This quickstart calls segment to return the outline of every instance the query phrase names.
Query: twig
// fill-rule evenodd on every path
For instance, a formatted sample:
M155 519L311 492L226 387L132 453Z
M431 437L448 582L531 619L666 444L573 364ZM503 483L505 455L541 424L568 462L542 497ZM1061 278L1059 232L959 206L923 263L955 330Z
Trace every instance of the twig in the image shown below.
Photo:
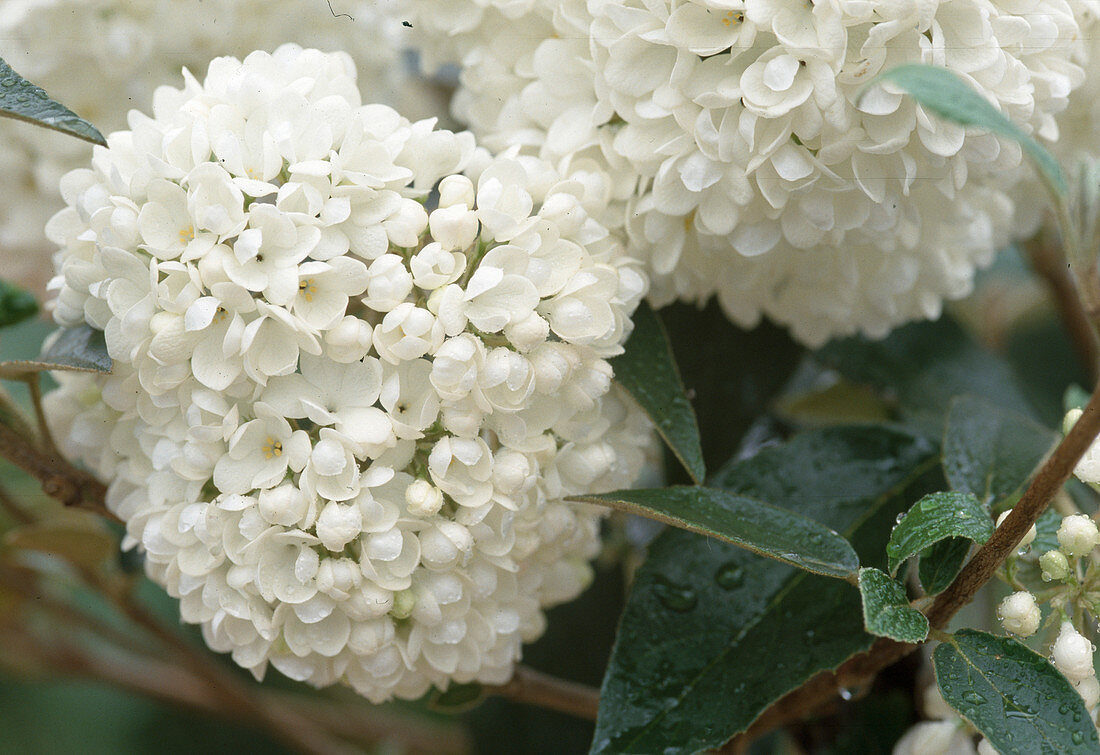
M54 456L59 455L45 415L42 402L41 381L40 373L35 372L27 375L23 381L28 387L37 423L41 443L45 452Z
M517 666L511 680L504 685L486 688L486 692L508 698L516 701L538 706L590 720L596 720L599 704L599 691L589 686L553 677L524 666Z
M1056 239L1041 235L1032 239L1024 245L1033 268L1044 280L1050 289L1061 319L1093 384L1100 378L1100 346L1087 314L1081 302L1067 262Z
M130 594L110 590L94 572L84 571L83 575L88 582L109 598L128 618L175 652L176 658L199 677L205 680L205 684L221 699L220 703L269 727L271 732L303 752L319 755L335 755L358 752L345 742L336 739L308 718L285 707L277 711L259 703L249 688L216 661L192 645L177 633L167 628L141 605L131 599Z
M1090 399L1081 416L1037 472L1021 498L1001 525L968 563L948 588L936 598L926 612L933 629L943 629L957 611L971 601L979 589L992 578L997 568L1016 547L1068 479L1077 463L1100 432L1100 389ZM840 689L865 686L879 672L916 650L920 646L879 638L866 653L852 657L833 672L822 672L772 705L743 733L733 738L722 751L735 752L747 742L788 723L810 717L823 705L836 697Z
M58 454L50 455L45 454L8 426L0 423L0 455L39 480L45 493L67 506L83 508L116 521L121 521L105 507L106 487L88 473L73 466Z
M1002 524L972 558L948 588L937 597L927 614L930 624L936 628L943 628L953 615L971 600L978 589L988 581L1002 562L1009 556L1069 478L1078 462L1100 432L1100 390L1092 395L1081 416L1037 473L1019 501Z

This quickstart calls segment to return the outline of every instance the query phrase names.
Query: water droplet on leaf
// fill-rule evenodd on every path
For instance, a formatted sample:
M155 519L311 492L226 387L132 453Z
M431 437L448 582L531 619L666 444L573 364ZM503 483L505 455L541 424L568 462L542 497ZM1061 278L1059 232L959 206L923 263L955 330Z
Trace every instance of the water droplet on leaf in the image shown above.
M657 576L653 586L653 590L661 604L670 610L683 613L689 611L695 607L698 599L694 589L677 585L662 576Z
M715 575L715 580L720 587L727 590L733 590L742 586L744 582L744 569L733 561L720 567Z

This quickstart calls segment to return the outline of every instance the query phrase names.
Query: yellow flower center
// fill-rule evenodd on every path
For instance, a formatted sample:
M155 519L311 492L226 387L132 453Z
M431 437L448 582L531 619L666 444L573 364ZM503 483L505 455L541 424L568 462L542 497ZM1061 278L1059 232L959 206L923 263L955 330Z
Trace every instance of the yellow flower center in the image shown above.
M731 10L726 12L724 16L721 20L723 25L727 27L730 27L732 23L741 23L744 19L744 12L735 12Z
M283 452L283 444L269 435L261 449L266 459L272 459L281 456Z
M195 238L194 227L189 225L179 231L180 244L186 244Z
M306 302L312 302L313 297L317 290L317 286L314 279L305 279L300 281L299 286L299 292L304 298Z

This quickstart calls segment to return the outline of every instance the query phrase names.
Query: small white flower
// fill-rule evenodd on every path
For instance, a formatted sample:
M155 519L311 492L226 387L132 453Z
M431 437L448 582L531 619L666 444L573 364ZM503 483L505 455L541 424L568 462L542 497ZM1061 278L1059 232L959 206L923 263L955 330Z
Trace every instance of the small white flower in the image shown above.
M409 512L417 517L429 517L439 512L443 502L443 492L425 480L416 480L406 489L405 497Z
M380 324L375 327L373 338L374 347L382 359L394 365L417 359L441 346L445 335L443 326L429 310L421 308L410 302L404 302L387 313Z
M1063 518L1062 522L1057 532L1057 537L1061 546L1061 550L1068 556L1084 556L1091 552L1100 538L1100 533L1095 522L1089 517L1085 515L1072 515Z
M1077 631L1070 621L1062 624L1059 635L1051 649L1053 663L1070 681L1075 682L1095 676L1093 661L1094 648L1091 642Z
M1038 628L1041 618L1041 613L1033 595L1026 591L1019 591L1003 599L997 608L997 614L1005 630L1020 637L1027 637L1033 635Z
M493 462L492 455L488 447L482 439L449 438L445 437L434 445L428 459L428 468L434 483L445 493L462 506L473 508L481 506L490 500L493 490L491 479Z
M413 277L408 270L402 257L392 254L385 254L374 260L368 270L369 282L367 286L367 293L363 300L367 306L379 312L388 313L406 300L413 288Z
M214 469L214 483L225 493L245 493L254 489L271 487L282 481L289 469L298 472L304 468L309 452L309 439L304 431L292 429L288 422L260 403L254 407L258 417L241 425L229 440L227 454L219 460Z

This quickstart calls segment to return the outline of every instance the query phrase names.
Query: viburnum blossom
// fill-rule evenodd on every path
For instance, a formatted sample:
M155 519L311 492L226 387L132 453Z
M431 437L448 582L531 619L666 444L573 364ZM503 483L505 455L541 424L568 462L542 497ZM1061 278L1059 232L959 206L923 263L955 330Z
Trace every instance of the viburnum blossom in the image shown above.
M407 74L400 55L401 25L380 11L385 4L358 0L333 0L330 7L322 0L133 0L0 0L0 36L4 41L1 56L20 73L106 133L127 127L126 114L132 107L148 111L154 89L186 67L199 72L218 55L244 55L256 49L270 49L289 41L321 48L351 50L361 79L374 101L386 103L415 118L427 118L444 107L428 83ZM0 238L5 276L21 280L40 275L49 246L41 231L49 217L64 206L56 190L61 175L88 162L91 146L66 136L5 120L0 123L0 165L9 184L20 189L4 192L0 210Z
M867 86L878 74L903 63L927 63L949 68L1029 132L1051 139L1057 135L1056 115L1083 78L1079 24L1066 0L1036 0L1007 6L982 0L937 0L925 3L877 3L847 0L595 0L566 2L482 0L448 3L414 0L417 34L434 62L449 56L463 67L454 110L491 150L514 144L553 161L598 160L615 176L612 225L624 225L653 277L655 303L717 296L731 318L748 327L764 313L810 344L857 331L880 337L899 322L938 316L943 300L968 294L975 270L1011 237L1013 205L1006 190L1020 174L1021 152L1015 143L938 119L890 84Z
M157 89L152 117L131 113L131 130L113 133L88 168L65 175L61 187L68 205L48 225L58 245L55 315L61 325L102 329L115 367L109 376L64 374L45 402L60 445L109 482L108 506L127 523L128 545L143 548L148 574L179 599L183 620L201 625L208 644L261 676L269 663L289 676L318 686L344 681L372 700L416 696L450 681L500 683L509 678L522 644L542 634L544 606L572 598L586 586L599 541L600 511L562 499L628 485L640 469L649 433L645 417L612 385L607 357L620 353L646 279L599 220L609 196L607 178L593 169L561 174L536 157L490 156L467 134L436 130L433 120L410 122L384 105L361 105L351 57L286 45L273 52L214 59L203 82L185 73L184 87Z

